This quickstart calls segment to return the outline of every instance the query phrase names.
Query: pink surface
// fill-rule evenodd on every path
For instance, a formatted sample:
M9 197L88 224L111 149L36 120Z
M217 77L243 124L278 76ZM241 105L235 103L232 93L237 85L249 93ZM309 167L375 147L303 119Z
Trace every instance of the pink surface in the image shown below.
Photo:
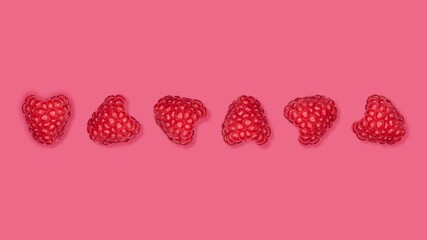
M426 196L426 111L424 106L426 73L426 1L228 1L185 1L4 1L0 2L0 68L2 125L0 172L0 239L329 239L427 239ZM29 92L45 97L64 92L73 103L73 118L61 143L54 147L44 147L32 141L19 108ZM142 135L132 144L110 147L93 144L86 132L86 121L107 95L123 93L129 101L129 112L142 123ZM180 147L169 142L154 121L152 109L156 101L167 93L202 99L209 111L209 118L198 125L195 143L189 147ZM396 146L383 146L360 142L351 131L351 123L362 116L366 99L372 93L383 94L391 99L408 121L408 136ZM250 143L234 148L223 143L220 127L229 104L240 94L249 94L258 98L266 110L273 132L270 143L265 148ZM339 109L339 119L317 147L304 147L297 142L297 129L282 116L283 107L293 98L318 93L335 99Z

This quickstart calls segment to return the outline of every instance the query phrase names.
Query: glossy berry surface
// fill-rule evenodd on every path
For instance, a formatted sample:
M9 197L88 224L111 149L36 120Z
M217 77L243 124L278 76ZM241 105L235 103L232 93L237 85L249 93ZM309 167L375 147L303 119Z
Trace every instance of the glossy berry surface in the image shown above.
M239 97L230 105L224 121L222 125L222 134L225 142L230 145L238 144L247 141L253 141L260 145L265 144L269 139L271 132L264 110L258 100L251 96L246 96L244 95Z
M35 140L42 144L52 144L58 141L64 133L65 128L71 115L71 106L69 100L66 96L62 95L55 96L49 99L42 100L33 95L26 97L22 108L29 130Z
M107 97L105 100L92 115L92 116L88 121L87 130L91 139L96 142L105 145L126 142L136 137L140 131L141 127L138 121L127 113L126 108L126 99L121 95L113 95Z
M390 100L383 96L377 95L372 95L367 100L365 107L365 113L362 119L353 123L352 130L360 140L365 141L374 142L382 144L394 144L400 141L404 136L406 132L406 126L404 118L395 107Z
M182 145L186 145L192 142L196 125L199 120L206 118L207 114L207 110L201 101L194 99L176 96L165 96L156 103L154 107L154 117L157 124L161 128L168 138L170 140L175 143Z
M311 96L293 99L284 109L284 117L287 119L298 128L299 134L299 142L305 145L316 144L332 125L337 117L337 109L333 100L329 98L319 95Z

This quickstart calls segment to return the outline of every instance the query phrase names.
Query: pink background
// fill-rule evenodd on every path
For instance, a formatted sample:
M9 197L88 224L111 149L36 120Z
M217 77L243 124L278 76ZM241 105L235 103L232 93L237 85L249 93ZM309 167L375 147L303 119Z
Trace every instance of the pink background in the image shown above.
M427 22L425 1L196 1L0 1L1 156L0 169L0 239L232 239L427 239L426 111L425 101ZM19 108L29 92L46 98L61 92L72 98L73 118L61 143L54 147L44 147L32 141ZM86 121L107 95L123 93L129 101L129 112L142 123L143 134L131 144L111 147L100 146L90 141L86 132ZM383 94L391 99L408 121L408 136L396 146L384 146L360 142L350 130L351 123L362 116L366 99L372 93ZM234 148L223 143L220 127L229 104L240 94L249 94L258 98L266 110L273 132L270 143L263 148L250 143ZM199 98L208 108L210 117L198 125L195 144L185 148L170 143L153 120L152 108L157 100L167 94ZM283 108L292 98L319 93L333 98L339 107L339 119L317 147L304 147L297 142L297 130L282 115Z

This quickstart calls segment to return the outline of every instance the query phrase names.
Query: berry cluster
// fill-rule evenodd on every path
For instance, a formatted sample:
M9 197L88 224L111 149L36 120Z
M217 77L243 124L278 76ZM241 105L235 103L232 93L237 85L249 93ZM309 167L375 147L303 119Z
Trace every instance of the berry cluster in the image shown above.
M301 98L297 98L289 103L285 108L284 115L287 119L299 129L299 141L303 144L316 144L320 139L332 125L332 123L337 119L337 109L333 100L319 95Z
M393 144L399 142L405 134L405 122L403 117L400 113L394 106L391 101L383 96L373 95L368 98L366 106L366 111L364 117L360 120L353 123L353 130L359 139L365 141L377 142L383 144Z
M234 100L229 107L222 125L222 133L224 141L229 145L233 145L248 141L252 141L259 145L266 144L271 134L271 129L261 103L255 97L243 95ZM87 129L90 139L100 144L106 145L125 142L132 140L141 132L141 124L126 111L126 98L121 95L112 95L105 99L87 122ZM166 96L158 100L154 107L154 119L170 141L182 145L190 144L193 140L196 124L207 116L207 109L200 100L176 96ZM299 142L305 145L317 144L337 118L338 111L335 103L332 99L319 95L297 98L288 103L283 112L285 118L299 129ZM367 100L364 116L353 124L352 130L360 140L385 144L394 144L398 142L404 137L406 126L404 118L388 98L378 95L372 95ZM69 99L63 95L55 96L49 99L42 100L33 95L25 99L22 109L30 132L35 140L42 144L52 144L58 141L64 133L71 114L71 105Z
M160 99L154 107L154 117L156 122L165 133L170 140L178 144L186 145L192 142L196 123L207 116L207 109L203 105L201 101L188 98L183 98L176 96L167 96Z
M106 145L115 143L126 142L135 137L140 131L140 125L138 121L127 113L125 107L126 99L120 95L106 97L104 101L92 115L87 124L87 130L91 139L96 142Z
M222 128L222 132L225 142L231 145L237 144L248 140L252 140L261 145L267 142L271 132L268 122L263 109L259 101L251 96L241 96L231 104L227 113Z
M22 109L30 132L36 141L45 144L51 144L57 141L63 134L71 114L71 107L68 98L62 95L52 97L51 99L45 100L41 100L32 95L25 99Z

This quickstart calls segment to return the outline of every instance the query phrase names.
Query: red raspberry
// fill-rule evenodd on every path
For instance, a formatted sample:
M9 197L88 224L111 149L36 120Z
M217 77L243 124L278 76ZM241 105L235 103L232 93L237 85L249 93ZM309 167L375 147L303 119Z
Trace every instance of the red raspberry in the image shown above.
M364 117L358 121L354 122L352 127L354 132L360 140L365 141L376 142L382 144L393 144L399 142L405 134L406 130L405 122L404 118L395 107L390 100L383 96L377 95L372 95L367 100Z
M333 100L320 95L317 95L300 98L296 98L287 105L284 110L284 116L293 124L299 128L299 140L303 145L316 144L332 125L332 123L337 119L337 109Z
M71 114L71 106L68 98L63 95L55 96L50 99L42 100L33 95L26 98L22 108L29 130L36 141L43 144L52 144L58 141L64 133L64 131Z
M113 95L107 97L105 100L92 115L92 117L88 120L87 131L91 139L96 142L105 145L117 143L126 142L134 138L140 131L140 125L138 121L127 113L125 105L127 100L121 95Z
M271 132L267 119L264 113L264 110L258 100L251 96L246 96L244 95L239 97L230 105L224 121L222 125L222 134L225 142L230 145L238 144L244 141L252 140L261 145L267 142Z
M165 133L170 140L177 144L186 145L192 142L196 123L207 116L207 110L199 100L176 96L165 96L156 103L154 107L154 117L156 122Z

